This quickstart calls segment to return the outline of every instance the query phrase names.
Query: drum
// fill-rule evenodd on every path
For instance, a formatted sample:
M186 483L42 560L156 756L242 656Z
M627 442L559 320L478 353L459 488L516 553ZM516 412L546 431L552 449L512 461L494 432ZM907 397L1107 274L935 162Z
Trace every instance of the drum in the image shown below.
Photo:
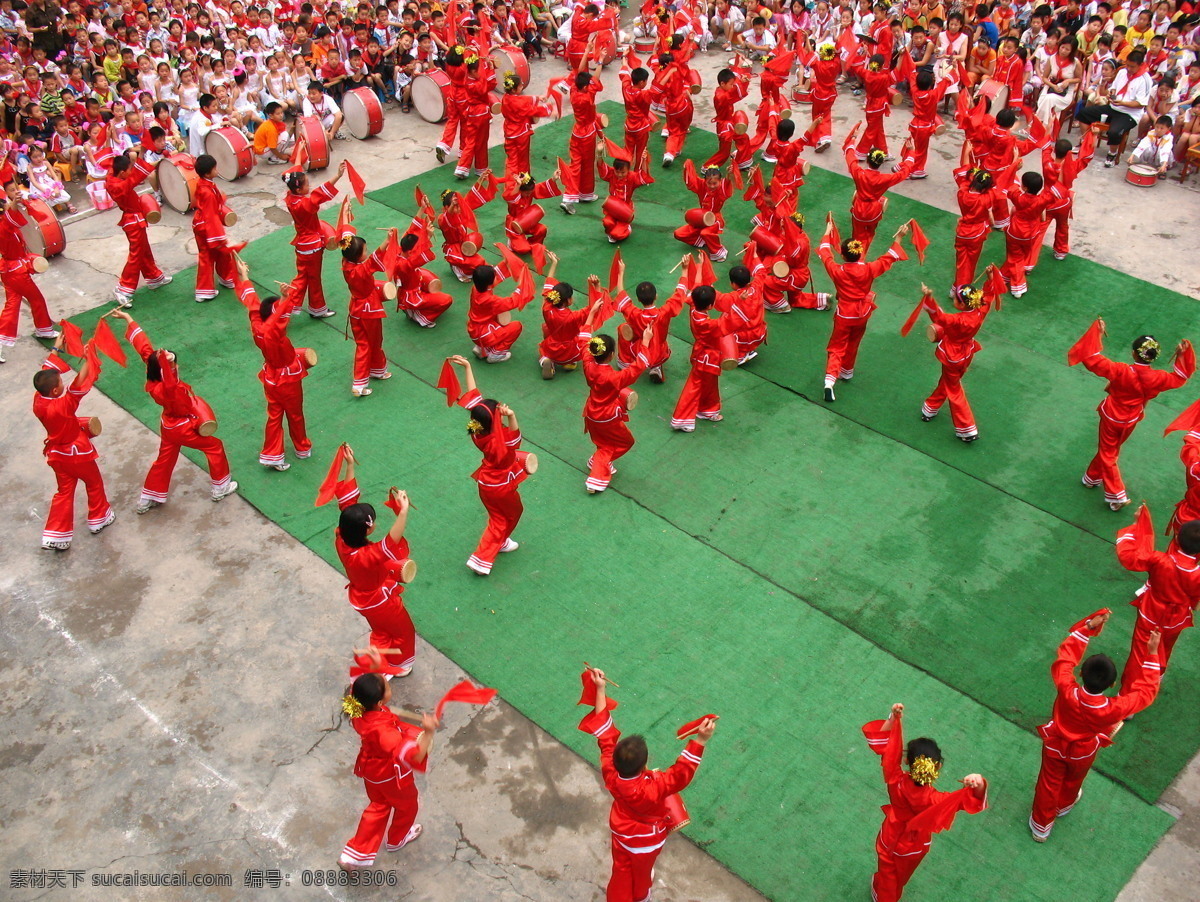
M673 793L666 796L663 801L667 813L668 831L673 832L686 826L691 822L682 798L679 793Z
M221 208L221 220L226 227L233 227L238 221L237 214L226 205L223 204Z
M226 127L209 132L205 139L205 151L216 159L216 175L224 181L233 181L250 173L254 169L255 158L251 142L241 130L230 127Z
M156 170L160 190L167 205L177 212L185 213L193 209L193 201L195 188L199 178L195 171L195 158L187 154L178 153L161 159Z
M442 284L440 279L426 269L419 270L422 289L429 292L437 292L441 291Z
M154 196L153 191L139 195L139 200L143 211L143 215L147 223L156 224L161 220L161 205Z
M1126 181L1134 185L1141 187L1154 187L1158 180L1157 175L1157 171L1154 167L1140 164L1133 164L1129 166L1126 175Z
M890 97L890 102L892 106L900 106L904 100L904 95L899 92L893 92Z
M733 130L735 134L741 136L746 134L749 129L749 119L747 113L742 110L735 110L733 117Z
M632 342L634 337L634 332L632 327L627 323L622 323L618 326L617 331L618 337L625 342Z
M755 244L762 256L775 256L781 253L783 245L783 237L762 226L759 226L752 230L749 237Z
M396 284L390 280L380 282L381 292L385 299L391 301L396 299L398 292Z
M793 112L790 107L789 108L785 108L779 111L778 115L781 120L787 120L792 118Z
M93 416L91 417L80 417L80 424L88 435L93 438L102 434L102 424L99 417Z
M394 572L398 581L406 584L412 582L417 574L418 568L417 563L411 559L406 559L398 563L399 565Z
M778 259L771 265L771 271L774 276L779 279L783 279L787 277L791 271L790 266L786 260Z
M658 41L654 37L642 36L633 39L633 45L635 52L639 54L652 54Z
M812 91L809 89L803 89L797 85L792 92L792 98L795 103L812 103Z
M216 433L218 424L215 414L210 405L201 398L193 395L192 400L195 417L199 422L197 433L206 438Z
M314 367L318 361L318 355L316 350L312 348L301 348L296 350L308 368Z
M705 228L710 227L716 223L716 217L713 212L700 209L692 209L686 211L684 217L687 224L696 228Z
M473 241L468 240L462 242L461 249L463 256L468 257L474 256L478 251L478 246Z
M687 77L689 84L689 90L692 95L698 95L702 89L702 82L700 72L694 69L688 69Z
M720 368L724 371L735 369L738 365L739 355L735 336L733 334L722 336L719 343Z
M942 328L930 322L926 327L925 333L927 338L932 344L940 341L943 333Z
M447 100L451 85L450 77L443 70L433 70L418 75L412 80L411 91L412 101L418 113L425 121L433 123L442 122L446 116Z
M533 204L514 218L516 223L523 233L527 233L537 226L544 216L544 209L539 205Z
M320 221L319 226L325 248L329 250L337 249L339 244L334 226L324 221Z
M490 55L501 83L506 73L511 72L515 74L519 80L522 88L528 86L530 79L530 65L522 50L512 45L498 45L491 48Z
M625 388L620 391L620 396L624 407L626 411L633 411L637 406L639 398L637 392L631 388Z
M625 201L619 198L609 196L602 205L603 214L618 223L631 223L634 218L634 209L632 205Z
M49 262L44 256L35 256L29 259L31 259L30 265L35 274L41 274L49 270Z
M947 124L943 121L938 124L935 128L933 134L935 137L939 137L945 134L947 130Z
M62 253L66 245L65 233L52 208L43 201L35 199L24 200L27 222L21 229L29 252L33 255L49 258Z
M517 461L525 470L529 475L536 474L538 467L538 459L536 453L519 450L516 453Z
M608 128L610 120L606 113L597 113L596 118L597 123L600 128L603 129Z
M984 80L979 89L977 98L987 97L991 102L990 111L992 115L1007 105L1009 91L1008 86L991 78Z
M329 140L319 119L312 117L299 117L297 121L297 143L304 143L308 159L306 171L324 169L329 165L330 157L330 151Z
M380 133L384 124L383 107L373 90L365 86L348 91L343 98L342 108L347 129L356 139L364 140Z

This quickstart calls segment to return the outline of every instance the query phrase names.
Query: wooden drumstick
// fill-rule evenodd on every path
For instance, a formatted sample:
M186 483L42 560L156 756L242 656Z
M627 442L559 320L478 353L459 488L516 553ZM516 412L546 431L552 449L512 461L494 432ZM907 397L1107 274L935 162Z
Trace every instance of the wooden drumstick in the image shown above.
M616 688L620 688L619 684L612 680L604 676L604 682ZM584 663L584 667L589 670L594 670L586 661Z

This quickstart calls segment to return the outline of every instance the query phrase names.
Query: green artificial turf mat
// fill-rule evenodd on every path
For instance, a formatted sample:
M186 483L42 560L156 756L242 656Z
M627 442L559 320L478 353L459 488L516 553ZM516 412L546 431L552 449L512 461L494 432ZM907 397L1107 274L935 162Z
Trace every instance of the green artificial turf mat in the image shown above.
M339 440L356 445L366 498L379 504L388 485L406 487L416 503L409 534L422 571L406 597L422 635L548 730L594 761L591 740L575 731L575 676L583 659L604 665L622 684L619 724L648 734L657 764L665 764L677 725L710 709L722 715L720 733L689 797L693 839L775 899L844 899L866 894L884 790L857 728L898 699L909 704L911 734L930 733L943 743L954 778L976 769L993 779L993 811L960 821L913 878L913 895L933 899L1057 899L1068 878L1078 899L1111 899L1171 821L1150 804L1200 744L1192 697L1196 663L1184 641L1159 701L1102 754L1085 802L1044 847L1033 846L1025 826L1040 747L1030 728L1048 718L1053 693L1047 672L1056 647L1073 620L1105 604L1118 612L1097 648L1123 659L1133 614L1124 604L1139 583L1114 561L1111 534L1125 521L1075 484L1090 454L1099 381L1064 369L1064 351L1094 312L1067 326L1064 312L1037 307L1051 267L1080 267L1089 280L1119 276L1085 261L1048 261L1030 280L1034 291L990 320L967 385L985 438L973 448L955 442L946 420L920 424L915 411L937 377L929 345L894 333L932 272L948 272L950 214L912 204L935 245L923 270L904 263L879 282L881 305L861 354L858 377L831 409L807 400L819 387L830 315L806 311L770 319L771 345L750 367L721 377L727 422L683 436L665 427L686 368L687 343L677 338L666 386L643 385L631 425L639 441L606 495L583 493L582 374L542 383L536 365L540 312L531 305L512 362L476 368L484 392L511 403L544 467L525 486L520 552L502 557L489 580L474 578L463 565L484 523L470 474L479 457L463 434L464 415L432 388L442 357L467 350L465 290L434 265L458 301L432 331L392 314L384 342L396 376L363 400L349 397L351 344L342 338L343 316L322 322L296 317L292 340L320 351L321 363L306 381L306 411L316 457L282 475L256 465L264 406L245 314L227 293L203 307L193 304L190 269L165 290L140 296L134 314L155 342L183 350L184 375L217 409L241 495L333 564L334 507L312 508L312 497ZM640 192L634 238L623 247L631 281L654 278L665 296L669 269L685 249L669 236L691 195L655 166L660 183ZM1132 490L1150 497L1161 524L1179 490L1175 441L1160 442L1154 431L1191 398L1178 395L1154 406L1123 458ZM565 218L547 201L550 246L565 258L560 276L580 285L587 271L607 272L610 247L601 239L598 204ZM453 182L446 167L372 193L355 224L372 245L383 238L376 226L406 226L415 181L432 197ZM261 286L292 275L290 228L252 242L244 254ZM1111 335L1152 323L1166 344L1179 296L1136 282L1146 320L1107 313ZM159 419L137 372L109 366L99 386L149 426ZM812 222L820 203L846 216L847 180L814 169L804 197ZM346 305L336 254L326 254L326 294L340 314ZM566 122L538 129L534 158L564 145ZM504 206L497 201L479 215L486 236L498 239ZM693 132L687 150L699 160L711 152L713 136ZM740 202L727 219L740 242ZM348 610L346 642L362 625ZM902 219L895 199L886 224Z

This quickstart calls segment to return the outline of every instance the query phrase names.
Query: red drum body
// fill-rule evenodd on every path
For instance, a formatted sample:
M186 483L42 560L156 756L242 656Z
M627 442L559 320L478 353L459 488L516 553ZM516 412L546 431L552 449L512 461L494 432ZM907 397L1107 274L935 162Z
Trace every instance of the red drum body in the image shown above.
M544 211L542 207L534 203L515 218L516 223L523 233L528 233L541 221L544 215Z
M338 241L335 229L333 225L322 220L319 225L324 245L327 250L335 250L338 246Z
M217 419L210 405L197 395L192 397L195 415L199 423L197 431L201 436L210 437L217 432Z
M194 192L199 178L195 171L195 160L190 154L176 153L162 159L156 169L160 190L167 205L178 212L185 213L193 209Z
M253 169L255 160L252 145L244 133L238 129L228 127L210 131L205 140L205 151L216 159L216 175L224 181L233 181L250 173Z
M798 86L792 90L792 97L793 101L803 104L807 104L812 102L812 91L809 89L803 89Z
M762 226L758 226L751 231L750 238L756 245L761 256L776 256L781 253L783 246L783 237Z
M617 197L609 197L604 202L602 206L602 210L605 215L616 222L621 223L631 223L634 218L634 209L631 204Z
M725 371L735 369L738 365L739 355L735 336L731 334L722 337L719 344L720 356L720 368Z
M663 801L667 811L668 830L673 832L687 826L691 821L682 798L678 792L665 796Z
M978 94L979 98L988 97L991 101L991 114L993 115L1007 105L1009 91L1008 86L998 81L989 78L983 81Z
M330 157L330 149L329 140L319 119L315 117L300 117L297 121L297 141L304 144L308 160L306 171L324 169L329 165Z
M687 224L695 228L704 228L711 227L716 221L716 217L713 212L700 209L692 209L685 212L684 217Z
M161 219L161 206L152 192L139 195L139 200L143 211L143 215L146 221L151 224L157 224Z
M433 123L442 122L446 117L451 81L443 70L433 70L417 75L413 80L411 87L412 101L418 113L425 121Z
M530 66L528 60L520 49L511 45L497 45L491 49L490 56L498 76L501 81L506 73L511 72L515 74L519 80L522 88L527 87L530 81Z
M689 85L689 90L691 94L696 95L700 93L702 89L702 80L699 71L689 68L687 74Z
M742 110L736 110L733 117L733 130L736 135L745 135L749 129L749 118L747 113Z
M379 134L383 128L384 118L382 105L372 89L365 87L360 87L347 92L343 100L342 108L347 128L356 139L363 140Z
M29 199L25 201L26 210L29 214L27 223L21 230L30 254L34 256L49 258L62 253L66 245L65 233L52 208L41 200Z
M1153 167L1140 164L1133 164L1129 166L1126 175L1126 181L1131 184L1140 187L1154 187L1158 182L1157 172Z

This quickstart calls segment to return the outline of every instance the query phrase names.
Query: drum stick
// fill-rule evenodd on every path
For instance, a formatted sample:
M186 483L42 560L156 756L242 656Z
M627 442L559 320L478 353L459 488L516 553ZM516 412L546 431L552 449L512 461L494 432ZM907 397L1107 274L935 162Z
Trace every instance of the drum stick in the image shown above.
M604 677L604 682L616 688L620 688L619 684L612 680ZM594 669L585 661L584 663L584 667L590 670Z
M672 274L679 270L683 264L682 260L678 263L669 272L669 274Z

